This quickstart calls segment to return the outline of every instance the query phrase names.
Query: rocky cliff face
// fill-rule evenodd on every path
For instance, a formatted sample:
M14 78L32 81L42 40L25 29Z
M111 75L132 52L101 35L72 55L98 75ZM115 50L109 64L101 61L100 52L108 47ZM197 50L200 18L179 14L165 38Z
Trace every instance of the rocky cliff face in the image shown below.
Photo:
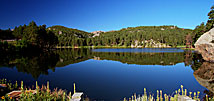
M195 46L196 52L197 50L200 54L201 53L202 56L205 61L214 62L214 40L213 42L214 38L214 28L209 31L205 33L196 41Z

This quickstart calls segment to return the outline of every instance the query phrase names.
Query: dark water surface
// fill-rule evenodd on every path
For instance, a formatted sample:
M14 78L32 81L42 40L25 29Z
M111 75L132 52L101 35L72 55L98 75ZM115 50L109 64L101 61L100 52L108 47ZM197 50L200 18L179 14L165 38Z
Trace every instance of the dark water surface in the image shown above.
M13 81L17 80L19 81L23 80L25 85L35 85L35 81L37 81L41 84L46 84L47 81L50 81L50 87L53 88L57 87L59 88L66 89L69 91L73 91L73 83L76 83L76 87L77 91L81 91L91 99L95 100L116 101L121 100L125 97L131 97L134 93L143 95L143 88L146 88L148 92L156 93L156 90L161 90L167 94L172 95L174 91L179 89L181 84L189 91L201 91L201 98L204 98L205 93L210 92L208 89L202 86L204 84L199 83L203 77L193 72L199 69L202 63L197 60L197 55L191 51L186 51L179 49L150 49L146 48L144 49L70 49L56 50L48 53L44 53L28 56L16 55L18 56L5 56L1 58L0 67L0 79L5 78ZM196 79L196 77L200 79Z

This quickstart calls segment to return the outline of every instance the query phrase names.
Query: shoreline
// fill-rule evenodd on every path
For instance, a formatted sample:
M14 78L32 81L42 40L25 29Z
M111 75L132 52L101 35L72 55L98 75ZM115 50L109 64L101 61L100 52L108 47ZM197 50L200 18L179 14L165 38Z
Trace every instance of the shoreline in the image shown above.
M124 46L75 46L77 47L70 46L66 46L58 47L58 46L54 48L56 49L71 49L86 48L125 48L123 49L128 48L143 48L141 49L146 48L179 48L185 50L195 50L195 48L187 48L184 46L170 47L141 47L137 46L139 47Z

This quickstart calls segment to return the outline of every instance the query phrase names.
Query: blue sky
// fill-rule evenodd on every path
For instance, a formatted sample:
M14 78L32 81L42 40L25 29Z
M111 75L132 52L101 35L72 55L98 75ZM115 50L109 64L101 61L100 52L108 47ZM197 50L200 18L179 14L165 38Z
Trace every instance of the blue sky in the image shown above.
M0 9L1 13L0 18L0 29L14 28L16 26L27 24L31 21L35 21L39 25L46 24L47 26L60 25L65 26L71 28L75 28L89 32L94 31L101 30L103 31L118 30L122 28L140 26L148 26L171 25L175 25L179 27L193 29L202 22L206 22L208 18L207 15L210 10L211 6L214 5L214 0L0 0Z

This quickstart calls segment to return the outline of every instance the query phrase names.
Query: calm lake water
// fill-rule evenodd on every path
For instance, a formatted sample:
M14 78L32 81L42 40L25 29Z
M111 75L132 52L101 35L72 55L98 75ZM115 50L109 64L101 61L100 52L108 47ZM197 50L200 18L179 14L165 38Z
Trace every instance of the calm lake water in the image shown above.
M200 98L204 97L205 93L211 93L208 89L202 86L203 84L199 83L200 77L202 76L193 73L200 68L202 63L197 59L198 55L191 51L187 51L179 49L173 48L166 48L162 49L158 48L149 49L148 47L143 49L69 49L55 50L51 52L47 53L33 54L30 56L26 55L22 55L10 56L4 54L1 58L0 67L0 79L5 78L12 81L19 81L23 80L25 85L35 85L35 81L39 81L39 84L46 84L47 81L50 81L50 86L52 89L56 87L64 89L68 91L73 91L73 83L76 83L76 90L82 92L92 100L96 100L98 101L102 100L107 101L117 101L121 100L125 97L131 97L134 93L143 95L143 89L146 88L148 92L152 93L156 93L157 90L161 90L165 93L171 95L180 88L180 85L184 85L184 87L189 91L200 91Z

